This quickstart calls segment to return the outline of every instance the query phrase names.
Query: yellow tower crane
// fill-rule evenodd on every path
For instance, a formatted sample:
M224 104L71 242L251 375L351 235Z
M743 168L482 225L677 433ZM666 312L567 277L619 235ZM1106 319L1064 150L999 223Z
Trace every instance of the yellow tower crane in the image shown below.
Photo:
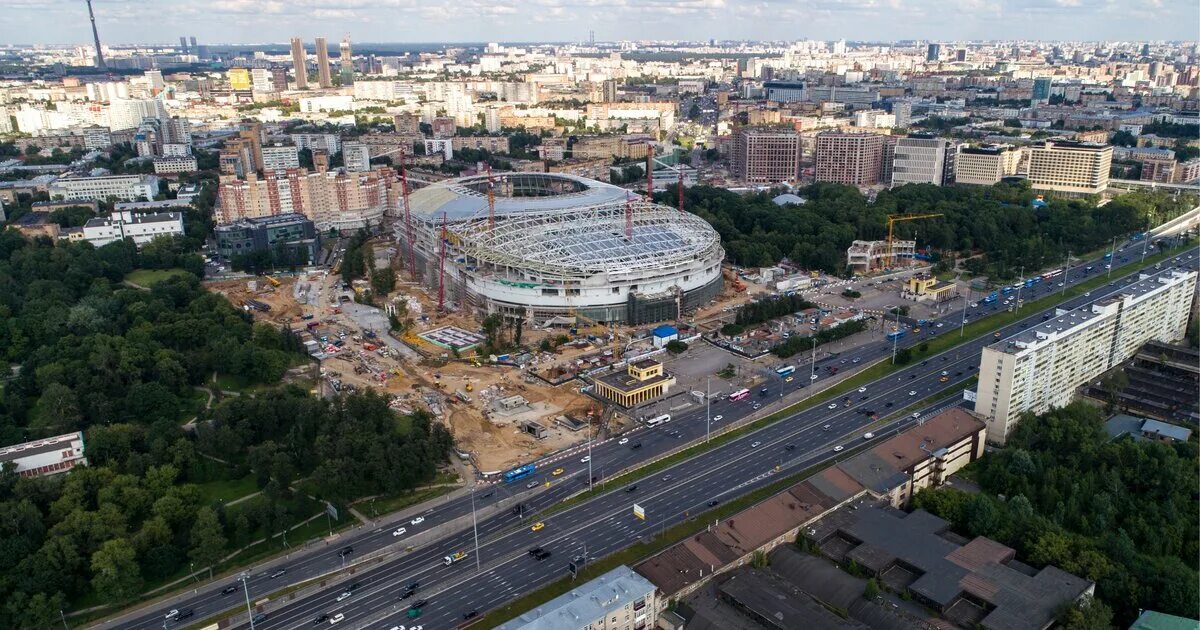
M886 250L885 267L889 268L893 266L894 260L893 246L894 238L894 226L895 222L911 221L930 218L942 217L945 215L938 213L932 213L930 214L893 214L887 215L888 234L886 244Z

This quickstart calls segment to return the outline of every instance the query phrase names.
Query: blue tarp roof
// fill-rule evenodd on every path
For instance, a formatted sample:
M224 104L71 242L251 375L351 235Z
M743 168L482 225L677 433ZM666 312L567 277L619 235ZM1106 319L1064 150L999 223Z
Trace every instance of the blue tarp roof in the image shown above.
M653 330L653 335L656 337L667 337L678 334L678 330L674 327L669 325L661 325Z

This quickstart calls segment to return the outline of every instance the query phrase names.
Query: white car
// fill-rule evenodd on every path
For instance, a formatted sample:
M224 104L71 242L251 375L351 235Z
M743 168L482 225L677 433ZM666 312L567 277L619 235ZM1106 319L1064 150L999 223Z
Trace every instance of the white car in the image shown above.
M914 390L910 390L909 394L910 398L912 396L914 396L918 393Z
M352 595L351 591L347 591L340 594L336 599L337 602L341 602L351 597Z
M393 531L393 537L397 537L406 534L406 528L402 527L399 528Z
M835 403L832 403L828 405L828 409L832 410L837 408L839 406Z
M858 388L858 392L860 393L864 393L868 390L867 389L865 386L863 387Z
M919 412L915 412L912 414L912 418L916 419L920 418L921 414Z
M623 438L619 440L618 444L621 445L627 444L629 442L629 438Z
M424 517L416 517L410 521L410 525L414 526L420 524L424 522Z
M935 327L938 328L942 328L944 325L944 323L940 322L938 323L937 323Z
M344 613L338 613L329 618L329 622L332 626L344 620Z
M874 435L872 432L868 432L863 435L864 440L868 440L873 439Z
M757 441L756 441L751 444L751 448L756 448L761 445L761 442Z
M834 447L834 452L840 452L844 450L844 447L840 445Z
M717 415L712 417L712 421L717 422L715 421L720 421L723 419L723 415Z
M948 371L943 370L941 373L941 376L948 376Z
M827 424L822 427L823 430L827 431L831 430L831 424Z
M1090 297L1091 294L1090 291L1089 292L1085 292L1085 297Z
M176 609L172 609L166 614L165 619L169 620L174 618L179 615L179 611Z
M810 376L810 380L812 380L814 381L818 379L818 375L814 374Z
M590 461L591 457L589 456L585 456L579 461L582 463L587 463Z

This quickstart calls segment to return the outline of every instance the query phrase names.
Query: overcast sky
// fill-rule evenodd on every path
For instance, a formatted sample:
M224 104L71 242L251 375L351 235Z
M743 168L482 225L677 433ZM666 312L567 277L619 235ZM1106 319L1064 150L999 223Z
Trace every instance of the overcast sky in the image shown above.
M591 29L599 41L626 39L839 39L885 41L903 39L966 40L977 39L1106 40L1196 40L1200 26L1200 3L1195 0L818 0L202 0L93 0L102 41L113 44L178 42L179 35L196 36L201 43L279 43L298 35L309 41L320 34L335 42L347 34L358 42L543 41L585 41ZM84 0L0 0L0 44L78 44L91 43Z

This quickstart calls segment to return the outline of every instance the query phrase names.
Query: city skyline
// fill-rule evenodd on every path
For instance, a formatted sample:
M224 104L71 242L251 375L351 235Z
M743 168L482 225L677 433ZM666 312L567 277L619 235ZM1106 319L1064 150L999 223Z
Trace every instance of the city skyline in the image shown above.
M1099 41L1195 41L1200 5L1179 0L1161 0L1140 7L1106 0L1024 0L1002 3L973 0L962 4L962 11L943 12L930 0L814 0L796 3L725 0L658 0L646 3L545 0L530 3L469 1L465 4L422 6L402 0L367 3L362 0L334 0L323 3L234 0L222 0L203 4L166 0L155 15L154 37L162 41L148 41L143 5L126 0L94 2L101 39L108 45L172 43L164 33L183 32L217 44L258 44L286 42L297 34L308 40L325 33L350 33L356 41L393 43L586 41L593 30L598 41L633 40L752 40L845 39L880 42L917 39L941 41L1052 40ZM12 44L83 45L91 39L85 4L58 0L18 0L8 7L0 38Z

